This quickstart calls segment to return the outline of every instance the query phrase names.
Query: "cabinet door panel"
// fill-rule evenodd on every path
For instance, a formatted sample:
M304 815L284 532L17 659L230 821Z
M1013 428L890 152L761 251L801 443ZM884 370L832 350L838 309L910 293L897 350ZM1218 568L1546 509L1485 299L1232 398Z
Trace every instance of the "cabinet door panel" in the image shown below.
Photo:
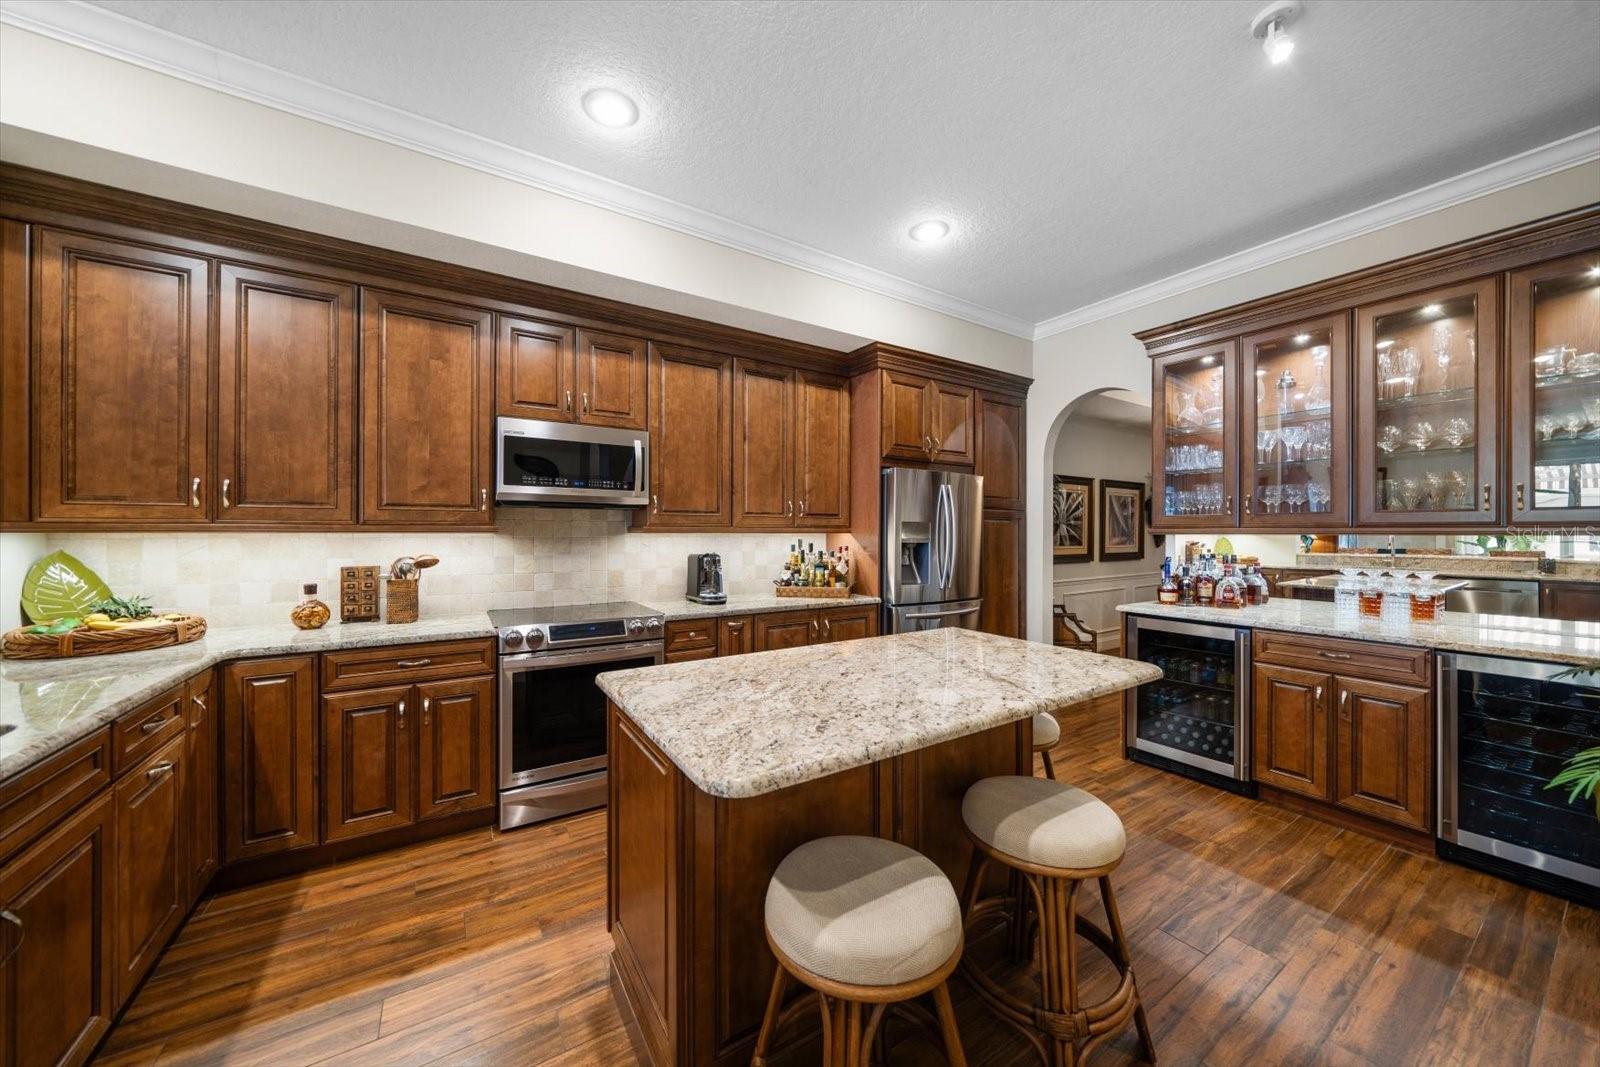
M756 617L756 628L755 643L757 652L784 648L801 647L813 643L820 629L816 611L795 611L764 614Z
M1259 663L1254 668L1254 777L1257 782L1319 799L1330 799L1328 772L1327 701L1333 685L1331 675Z
M881 450L884 459L905 459L928 462L932 449L932 428L930 382L925 378L892 371L881 371Z
M314 656L233 662L224 669L224 839L227 862L317 845L317 796L316 677Z
M1431 829L1429 798L1431 794L1431 698L1428 690L1342 677L1337 679L1337 791L1333 799L1342 806L1415 829Z
M851 424L849 383L842 379L801 371L796 373L796 423L795 491L797 498L797 525L809 529L848 529L850 521L850 470Z
M751 615L735 618L719 619L719 634L716 653L720 657L755 652L755 619Z
M874 605L857 608L823 609L818 612L821 625L821 640L825 643L859 639L878 635L878 607Z
M323 698L324 840L330 842L409 825L414 819L412 776L412 689L406 686L329 695Z
M1154 430L1152 528L1159 532L1166 530L1231 528L1237 526L1239 422L1235 405L1238 373L1238 346L1231 342L1201 346L1152 359L1153 393L1152 417Z
M123 1005L152 965L188 911L189 848L192 831L188 810L187 737L180 735L124 776L115 787L118 847L117 860L118 887L114 946L116 1002Z
M220 521L353 523L355 519L354 453L355 365L354 287L301 276L224 263L219 277L218 476L226 481L219 494L217 515Z
M982 602L978 628L986 633L1021 638L1025 628L1024 599L1025 595L1024 566L1025 553L1023 515L1012 512L985 512L982 524L983 550L981 562L981 587Z
M734 525L747 528L791 528L795 522L795 489L793 479L795 447L794 424L794 372L788 369L739 359L734 365Z
M38 346L35 363L36 485L39 519L173 522L204 522L208 517L207 433L209 264L203 259L79 235L43 230L37 244L39 287L34 297Z
M967 465L973 465L975 458L974 407L974 392L969 388L934 381L931 388L932 422L931 433L934 439L933 462Z
M498 316L498 327L496 411L499 415L570 423L576 418L576 361L575 332L572 328L507 316Z
M1592 622L1600 617L1600 584L1541 582L1541 617L1548 619Z
M577 335L577 360L579 391L578 417L583 423L629 429L646 428L647 343L636 338L578 330Z
M208 671L189 681L187 689L189 712L189 770L191 826L191 879L188 895L191 903L203 893L217 869L220 860L219 787L219 743L215 695L214 672Z
M0 869L0 908L14 916L22 927L0 920L0 962L0 1063L7 1067L53 1067L85 1063L115 1014L112 956L115 907L116 808L112 792L108 789Z
M1021 401L981 393L978 398L978 432L976 473L984 477L984 502L986 508L1020 510L1024 509L1024 406Z
M421 684L416 687L420 713L418 776L419 784L419 818L424 819L490 807L496 800L493 752L495 716L493 678L478 678Z
M472 308L397 294L367 290L362 293L362 522L431 525L485 525L489 523L488 494L491 476L491 422L492 314Z
M646 523L653 527L729 525L732 519L732 361L729 357L662 345L651 347L651 403L652 499Z

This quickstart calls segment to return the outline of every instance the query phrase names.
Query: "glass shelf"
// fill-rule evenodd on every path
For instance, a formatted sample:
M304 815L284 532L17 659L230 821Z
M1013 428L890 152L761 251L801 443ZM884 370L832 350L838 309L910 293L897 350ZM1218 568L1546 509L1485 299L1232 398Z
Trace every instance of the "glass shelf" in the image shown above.
M1559 391L1575 387L1594 387L1600 384L1600 370L1584 372L1568 373L1543 377L1535 377L1534 388L1539 391L1551 390Z
M1263 411L1257 416L1260 423L1271 423L1281 426L1295 425L1328 421L1331 417L1331 405L1322 407L1295 411L1280 415L1275 412Z
M1222 423L1218 422L1195 427L1167 427L1164 434L1169 438L1188 438L1214 435L1222 431Z
M1477 390L1471 387L1448 390L1418 393L1405 397L1380 398L1376 402L1376 409L1380 412L1395 410L1403 410L1452 404L1473 400L1477 395Z
M1538 465L1563 465L1573 463L1600 462L1600 435L1592 437L1562 438L1536 442L1534 449L1534 462Z
M1333 461L1328 457L1321 457L1312 459L1279 460L1269 461L1258 461L1255 466L1256 471L1270 471L1287 468L1298 468L1302 469L1313 466L1326 466Z
M1215 475L1221 473L1223 469L1220 465L1215 467L1174 469L1168 468L1164 469L1164 473L1170 476L1197 475L1202 474Z
M1380 459L1413 459L1431 456L1451 456L1472 454L1477 446L1473 444L1464 444L1460 446L1432 447L1425 449L1401 449L1386 453L1380 450L1378 454Z

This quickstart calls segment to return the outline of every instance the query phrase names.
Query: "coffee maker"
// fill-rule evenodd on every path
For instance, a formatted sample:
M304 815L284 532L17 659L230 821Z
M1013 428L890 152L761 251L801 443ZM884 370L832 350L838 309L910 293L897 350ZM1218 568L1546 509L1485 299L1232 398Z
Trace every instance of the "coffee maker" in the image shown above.
M686 595L688 600L705 604L721 604L727 602L720 556L715 553L698 553L688 555Z

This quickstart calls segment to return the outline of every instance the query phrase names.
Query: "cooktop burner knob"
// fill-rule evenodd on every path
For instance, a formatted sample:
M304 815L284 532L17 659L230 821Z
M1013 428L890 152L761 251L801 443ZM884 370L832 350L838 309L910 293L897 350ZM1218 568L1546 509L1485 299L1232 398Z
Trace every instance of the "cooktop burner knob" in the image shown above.
M529 648L536 648L543 644L545 640L545 636L542 630L530 627L525 635Z
M512 629L505 632L502 636L502 640L505 647L510 648L516 648L522 645L524 638L522 632L517 630Z
M631 635L637 635L643 632L644 626L641 620L635 618L628 621L628 630Z
M657 617L651 617L646 622L646 627L650 633L655 633L661 629L661 619Z

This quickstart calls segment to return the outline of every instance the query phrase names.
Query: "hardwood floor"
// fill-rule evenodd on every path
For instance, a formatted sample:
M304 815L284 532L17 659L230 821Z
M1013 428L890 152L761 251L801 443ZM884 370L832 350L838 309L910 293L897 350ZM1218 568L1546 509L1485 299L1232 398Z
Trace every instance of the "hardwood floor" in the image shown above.
M1063 743L1053 752L1059 774L1111 803L1128 827L1128 857L1113 877L1162 1065L1412 1064L1596 1064L1600 1040L1600 912L1122 760L1117 747L1117 701L1106 700L1063 713ZM190 921L104 1044L100 1065L199 1064L632 1064L634 1056L607 986L602 812L503 835L481 830L210 898ZM958 985L958 1012L971 1063L994 1067L1035 1063L1018 1037L983 1011ZM891 1029L893 1064L943 1063L934 1046L910 1026ZM1092 1057L1093 1067L1138 1063L1130 1032ZM1083 981L1092 993L1112 972L1086 951ZM817 1062L803 1047L785 1061Z

